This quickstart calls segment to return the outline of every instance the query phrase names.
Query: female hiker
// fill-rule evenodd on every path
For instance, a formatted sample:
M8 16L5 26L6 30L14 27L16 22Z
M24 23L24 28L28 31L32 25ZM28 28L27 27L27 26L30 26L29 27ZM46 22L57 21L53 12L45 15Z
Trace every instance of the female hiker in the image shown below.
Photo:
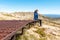
M42 24L41 19L38 19L38 10L35 10L34 13L34 19L35 21L38 20L40 21L40 26L42 26Z

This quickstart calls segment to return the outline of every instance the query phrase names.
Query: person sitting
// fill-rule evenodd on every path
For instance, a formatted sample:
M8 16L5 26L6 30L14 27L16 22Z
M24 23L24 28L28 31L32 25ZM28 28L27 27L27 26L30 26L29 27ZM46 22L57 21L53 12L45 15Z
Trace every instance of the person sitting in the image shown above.
M34 13L34 20L38 20L38 10L35 10Z
M40 24L40 26L42 26L42 22L41 19L38 19L38 10L35 10L34 13L34 18L35 22L37 20L41 21L39 22Z

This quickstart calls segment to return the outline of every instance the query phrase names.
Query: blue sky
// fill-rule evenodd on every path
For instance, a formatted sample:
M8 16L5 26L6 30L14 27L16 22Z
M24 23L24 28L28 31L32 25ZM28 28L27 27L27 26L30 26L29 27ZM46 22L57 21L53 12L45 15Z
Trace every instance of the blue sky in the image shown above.
M18 11L16 12L21 11L19 12L24 11L31 11L31 12L35 10L36 9L40 10L39 11L39 13L44 14L60 14L60 0L0 0L0 12L13 12Z

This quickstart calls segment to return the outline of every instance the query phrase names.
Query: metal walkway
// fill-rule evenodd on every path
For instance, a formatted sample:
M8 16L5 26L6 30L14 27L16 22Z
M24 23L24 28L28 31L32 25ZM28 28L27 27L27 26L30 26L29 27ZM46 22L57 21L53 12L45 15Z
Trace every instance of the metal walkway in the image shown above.
M13 35L19 30L21 29L26 25L35 21L31 20L0 20L0 40L10 40Z

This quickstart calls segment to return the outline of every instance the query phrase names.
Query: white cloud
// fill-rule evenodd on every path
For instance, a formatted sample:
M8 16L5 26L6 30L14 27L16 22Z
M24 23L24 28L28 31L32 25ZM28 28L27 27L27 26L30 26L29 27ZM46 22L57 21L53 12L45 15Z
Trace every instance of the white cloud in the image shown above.
M60 10L56 9L43 9L45 10L41 10L40 13L43 14L60 14Z

